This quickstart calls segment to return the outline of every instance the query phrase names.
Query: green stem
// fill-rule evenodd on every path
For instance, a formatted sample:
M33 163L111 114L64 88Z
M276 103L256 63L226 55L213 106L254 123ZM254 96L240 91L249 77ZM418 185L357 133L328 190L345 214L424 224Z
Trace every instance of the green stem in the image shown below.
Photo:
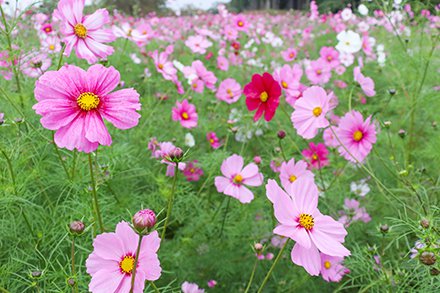
M168 201L168 204L166 217L164 225L161 236L161 239L165 239L165 235L167 227L171 213L173 203L174 199L175 192L177 180L178 172L178 162L176 162L172 189L170 197Z
M252 284L256 269L257 265L259 260L257 259L256 259L254 264L253 269L251 273L251 275L246 288L244 292L244 293L248 293L251 285Z
M225 212L224 217L222 223L220 234L220 239L222 236L222 232L223 234L224 227L226 220L229 210L229 209L231 198L229 195L228 198Z
M154 289L156 293L159 293L159 289L157 287L154 283L154 282L151 281L150 283Z
M105 232L102 220L98 202L97 195L96 186L93 169L93 164L92 160L91 153L89 153L88 156L89 165L91 182L92 186L92 191L94 206L96 215L100 229L101 233L103 233Z
M62 166L65 172L67 179L71 180L70 179L70 176L66 165L63 159L62 158L61 154L57 145L56 145L54 137L55 133L56 132L53 132L52 141L55 151Z
M72 237L71 254L71 263L72 269L71 267L72 273L72 275L75 280L75 284L73 288L72 287L72 292L74 292L78 293L78 285L76 280L75 263L75 236Z
M59 62L58 60L57 70L59 70L62 66L63 57L66 46L66 44L64 43L61 49L60 53Z
M281 257L282 254L288 243L290 239L288 237L285 243L279 252L274 262L266 275L266 276L263 281L263 282L259 288L257 292L258 293L262 292L262 291L270 276L276 265Z
M282 139L279 139L279 145L281 152L282 155L285 162L287 163L287 161L288 161L283 148L282 143Z
M71 178L73 181L75 174L76 163L77 157L77 152L75 149L73 152L73 160L72 165Z
M135 280L136 275L136 271L141 247L143 235L141 234L140 233L139 237L137 249L135 257L135 260L132 275L131 282L131 286L130 293L133 293Z
M14 193L17 197L18 195L18 194L16 186L15 174L14 172L12 163L9 157L6 153L6 152L1 149L0 150L0 151L6 159L10 174L13 187Z

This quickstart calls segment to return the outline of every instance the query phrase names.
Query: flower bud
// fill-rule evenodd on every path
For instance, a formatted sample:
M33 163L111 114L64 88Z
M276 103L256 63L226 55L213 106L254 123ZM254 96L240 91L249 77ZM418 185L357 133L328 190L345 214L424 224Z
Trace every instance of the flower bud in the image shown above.
M265 257L266 260L272 260L274 256L274 254L272 253L267 253L267 255Z
M69 229L71 233L75 235L79 235L82 234L85 228L85 226L83 222L81 221L72 221L69 225Z
M385 234L388 233L389 229L389 226L386 224L384 224L380 226L380 229L381 233Z
M436 129L437 127L437 122L436 121L432 121L431 126L432 124L432 128Z
M257 252L262 250L263 249L263 245L260 243L255 243L254 246L254 248Z
M389 128L391 126L392 122L390 121L385 121L384 123L384 127L387 128Z
M426 229L429 228L430 224L429 220L427 219L423 219L420 221L420 225L424 228Z
M134 228L140 233L143 233L146 229L148 230L152 228L153 228L156 223L156 216L154 212L152 210L148 209L144 209L139 211L134 215L132 220Z
M435 264L436 260L436 257L434 253L429 251L425 251L420 254L419 259L422 263L429 266Z
M286 132L283 130L279 130L281 131L278 131L277 135L279 139L284 139L286 135Z
M38 278L42 276L42 272L40 271L35 271L31 272L31 277L34 278Z
M169 160L169 161L176 162L181 162L184 154L181 148L176 147L174 150L170 151L170 152L167 156Z
M261 164L262 160L260 156L255 156L253 159L254 163L258 165Z
M389 94L391 95L395 95L396 94L396 90L392 88L388 90Z
M75 286L76 282L75 279L71 278L70 277L67 281L67 284L72 287Z
M406 131L402 129L401 128L398 132L398 134L402 139L406 137Z
M218 283L214 280L209 280L208 283L207 282L209 288L212 288L216 286L217 284Z
M440 274L440 270L436 268L431 268L430 273L432 276L436 276Z

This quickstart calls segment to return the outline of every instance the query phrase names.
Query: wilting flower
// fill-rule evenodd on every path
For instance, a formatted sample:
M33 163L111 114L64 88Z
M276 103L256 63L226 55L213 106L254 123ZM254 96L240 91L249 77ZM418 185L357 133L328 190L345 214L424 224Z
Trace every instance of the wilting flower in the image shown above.
M179 121L183 127L188 128L193 128L197 126L198 119L198 115L196 112L196 108L193 104L189 104L187 100L186 99L181 102L177 101L176 100L176 105L177 106L172 109L172 117L173 121Z
M263 182L263 174L259 172L258 166L252 162L243 168L243 157L234 154L222 162L221 169L223 176L217 176L215 179L215 184L217 191L236 198L243 203L248 203L253 200L254 196L253 193L244 185L253 186L260 186Z
M258 121L264 112L264 119L269 122L275 114L275 112L279 105L279 98L281 94L281 88L277 82L274 79L271 74L265 72L263 75L255 74L252 77L252 81L244 87L244 93L246 97L246 104L249 111L257 110L254 116L254 121Z
M325 116L330 109L330 96L328 96L323 88L316 86L312 86L303 92L303 96L301 99L297 100L294 106L295 111L291 114L291 120L298 134L304 138L310 139L316 136L319 128L323 128L328 127L329 123Z
M343 259L344 258L340 257L330 256L323 253L321 253L321 274L324 280L328 282L340 282L342 278L344 275L349 273L351 271L346 268L346 267L342 265Z
M104 58L112 54L115 50L110 46L102 44L114 41L115 37L110 29L103 29L104 25L110 22L108 11L105 9L98 9L93 14L85 16L83 14L85 0L60 0L57 11L62 20L62 31L65 36L64 41L66 43L65 54L66 56L70 56L72 49L75 48L76 53L79 58L87 60L90 64L97 62L98 58Z
M209 132L206 137L212 148L217 149L221 146L221 144L215 132Z
M228 78L221 82L217 91L216 96L219 100L225 101L226 103L230 104L234 103L238 101L242 93L241 87L239 83L235 80L231 78Z
M120 82L120 73L113 67L107 68L98 64L92 66L86 71L72 65L63 66L59 71L49 71L42 75L36 83L34 94L38 102L33 107L37 114L43 116L40 121L45 128L56 131L55 136L55 143L60 147L64 147L70 150L76 149L87 153L96 150L99 145L111 145L112 140L103 120L104 118L119 129L128 129L137 125L140 115L135 111L140 110L139 95L133 88L124 89L112 92Z
M308 166L306 162L301 160L295 163L295 161L293 158L287 162L282 162L280 170L280 178L282 186L286 190L290 189L292 185L302 181L297 180L304 177L314 177L314 175L311 171L307 170Z
M300 184L292 185L290 189L286 192L279 187L275 180L270 179L266 187L266 194L269 200L273 203L275 216L280 224L272 231L280 236L289 237L297 242L291 252L291 258L294 263L304 267L307 272L312 275L319 275L321 268L321 257L320 252L333 256L341 257L348 256L350 253L342 244L347 233L342 224L339 223L330 217L321 214L317 207L318 201L318 190L312 178L307 177L302 179Z
M129 292L131 287L132 272L134 268L138 241L140 236L136 234L127 222L120 222L116 227L115 233L104 233L97 236L93 243L94 250L89 256L86 262L87 273L91 275L92 279L89 285L89 290L96 293L105 292ZM161 270L160 263L157 254L161 241L158 235L157 230L143 237L139 253L133 292L139 293L144 291L145 281L154 281L160 278Z
M371 116L364 121L361 113L353 110L353 111L347 113L341 118L338 129L336 131L337 137L340 141L342 145L338 146L339 153L346 159L352 162L363 162L370 152L374 143L376 142L376 131L374 123L371 122Z
M307 159L310 168L315 169L320 169L329 164L328 157L327 157L329 152L325 146L324 144L320 143L316 144L310 141L309 145L309 149L306 149L302 151L303 156Z
M354 79L357 83L358 82L366 96L371 97L375 95L376 93L374 89L375 85L373 80L369 77L366 77L362 74L359 66L358 66L354 68Z

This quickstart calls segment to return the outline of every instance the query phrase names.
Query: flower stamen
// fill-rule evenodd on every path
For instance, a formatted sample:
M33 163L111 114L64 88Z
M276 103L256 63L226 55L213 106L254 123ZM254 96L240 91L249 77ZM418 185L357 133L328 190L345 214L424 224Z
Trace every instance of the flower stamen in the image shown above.
M87 28L81 23L79 23L74 26L74 34L78 37L83 39L86 38L87 34Z
M263 102L263 103L267 101L268 97L268 93L265 91L263 91L260 95L260 101Z
M306 214L302 213L299 218L299 225L307 230L311 230L314 226L314 219L310 214Z
M100 102L100 100L98 96L90 92L85 92L81 94L80 95L77 99L77 103L79 107L83 110L87 111L92 110L97 108Z

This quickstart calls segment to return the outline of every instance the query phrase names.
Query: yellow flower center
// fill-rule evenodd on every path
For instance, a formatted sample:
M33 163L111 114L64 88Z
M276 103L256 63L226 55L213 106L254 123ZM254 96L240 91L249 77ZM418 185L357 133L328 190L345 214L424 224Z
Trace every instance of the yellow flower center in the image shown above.
M128 255L123 258L123 259L119 264L119 266L122 272L126 274L131 274L132 271L134 267L135 259L133 256L129 255Z
M209 141L212 145L214 143L214 139L210 139Z
M348 41L346 41L345 44L346 46L350 46L350 42Z
M46 27L45 30L47 32L51 32L51 28L50 27Z
M353 139L356 141L360 141L363 137L363 133L360 131L358 130L354 132L353 135Z
M53 50L51 51L55 50L55 45L51 44L50 46L49 44L49 50Z
M328 61L332 61L333 60L332 56L328 56L327 59Z
M322 74L322 70L318 69L317 71L316 69L316 74L319 75L321 75Z
M318 156L315 154L313 154L312 157L313 160L318 160Z
M313 110L313 114L315 117L319 117L322 113L322 108L320 107L315 107Z
M80 95L77 99L77 103L79 107L83 110L87 111L92 110L97 108L100 102L100 100L98 96L90 92L86 92L81 94Z
M232 97L233 99L233 94L231 90L229 89L227 89L227 93L231 99Z
M292 184L295 180L296 182L297 177L295 175L291 175L289 178L289 180Z
M266 102L268 98L268 95L266 91L263 91L260 95L260 101L262 102Z
M287 89L288 85L285 81L282 81L282 87L285 89Z
M290 53L289 56L290 58L294 58L295 57L294 53Z
M183 112L181 115L181 117L185 120L189 119L189 116L187 112Z
M331 263L329 261L325 261L324 263L324 267L327 269L329 269L331 267Z
M194 167L193 169L192 167L190 170L190 173L194 173L195 171Z
M194 89L197 88L197 83L193 83L193 85L192 85Z
M239 27L243 27L244 23L241 21L239 21L238 24Z
M85 26L83 24L79 23L74 26L74 32L77 37L85 39L87 35L87 30Z
M243 177L239 174L238 174L233 178L233 182L237 184L241 184L242 180L243 182Z
M311 215L302 213L303 214L300 214L299 222L300 226L301 226L307 230L311 230L314 226L314 219Z
M158 64L158 68L161 69L165 68L164 67L164 65L162 64Z

